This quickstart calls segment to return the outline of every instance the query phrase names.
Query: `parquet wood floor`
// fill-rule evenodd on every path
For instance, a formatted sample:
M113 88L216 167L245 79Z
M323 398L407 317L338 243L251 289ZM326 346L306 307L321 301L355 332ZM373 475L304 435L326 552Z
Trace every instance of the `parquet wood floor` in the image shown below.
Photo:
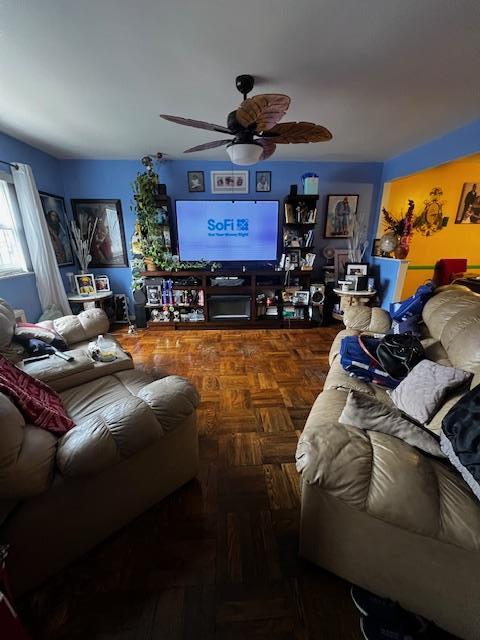
M26 598L21 609L37 639L46 640L261 640L359 640L359 619L350 600L346 582L297 558L300 495L294 455L297 439L328 370L328 350L338 328L321 328L313 330L209 331L162 332L145 331L132 338L122 330L116 335L133 356L138 368L160 375L177 374L191 378L201 392L202 402L198 413L201 465L199 477L116 534Z

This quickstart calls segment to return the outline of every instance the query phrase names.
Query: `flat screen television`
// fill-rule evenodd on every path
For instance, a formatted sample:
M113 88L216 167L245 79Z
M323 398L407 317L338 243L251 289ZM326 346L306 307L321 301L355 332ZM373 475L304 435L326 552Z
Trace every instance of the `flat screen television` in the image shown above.
M278 214L279 206L278 201L220 200L211 201L203 200L176 200L176 218L179 255L181 261L193 261L203 259L210 261L229 262L273 262L277 261L279 218Z

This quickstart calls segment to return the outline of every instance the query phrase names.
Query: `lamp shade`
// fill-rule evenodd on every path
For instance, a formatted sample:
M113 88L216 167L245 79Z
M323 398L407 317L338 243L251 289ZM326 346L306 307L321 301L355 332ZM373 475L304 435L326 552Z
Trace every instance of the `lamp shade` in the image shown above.
M250 143L245 144L241 143L233 143L227 147L227 152L232 163L239 165L252 165L258 162L263 152L263 148L260 144Z

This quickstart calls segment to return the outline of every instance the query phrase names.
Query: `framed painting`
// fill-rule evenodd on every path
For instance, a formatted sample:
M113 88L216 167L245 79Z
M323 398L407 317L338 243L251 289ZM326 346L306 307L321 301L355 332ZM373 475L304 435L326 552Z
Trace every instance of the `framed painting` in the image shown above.
M358 194L331 194L327 196L327 206L325 220L325 227L324 238L351 238L353 229L353 220L357 212L359 196Z
M203 171L187 171L188 182L188 186L189 192L205 192L204 175Z
M249 191L249 171L211 171L211 189L213 194L247 194Z
M119 199L71 199L74 219L84 238L88 237L90 227L95 224L95 228L90 252L92 257L89 267L128 267L128 260L126 247L121 203Z
M271 192L271 171L256 171L256 192Z
M70 240L70 235L64 200L63 197L44 192L39 192L40 199L46 220L49 234L55 254L58 266L62 266L74 264L73 253Z
M455 221L456 224L480 224L480 192L477 188L477 183L464 183Z

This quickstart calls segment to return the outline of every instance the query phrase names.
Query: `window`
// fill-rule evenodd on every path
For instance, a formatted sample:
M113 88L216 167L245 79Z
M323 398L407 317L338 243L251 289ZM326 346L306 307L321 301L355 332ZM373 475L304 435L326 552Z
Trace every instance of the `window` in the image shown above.
M14 188L10 183L0 178L0 276L17 274L27 271L23 235Z

